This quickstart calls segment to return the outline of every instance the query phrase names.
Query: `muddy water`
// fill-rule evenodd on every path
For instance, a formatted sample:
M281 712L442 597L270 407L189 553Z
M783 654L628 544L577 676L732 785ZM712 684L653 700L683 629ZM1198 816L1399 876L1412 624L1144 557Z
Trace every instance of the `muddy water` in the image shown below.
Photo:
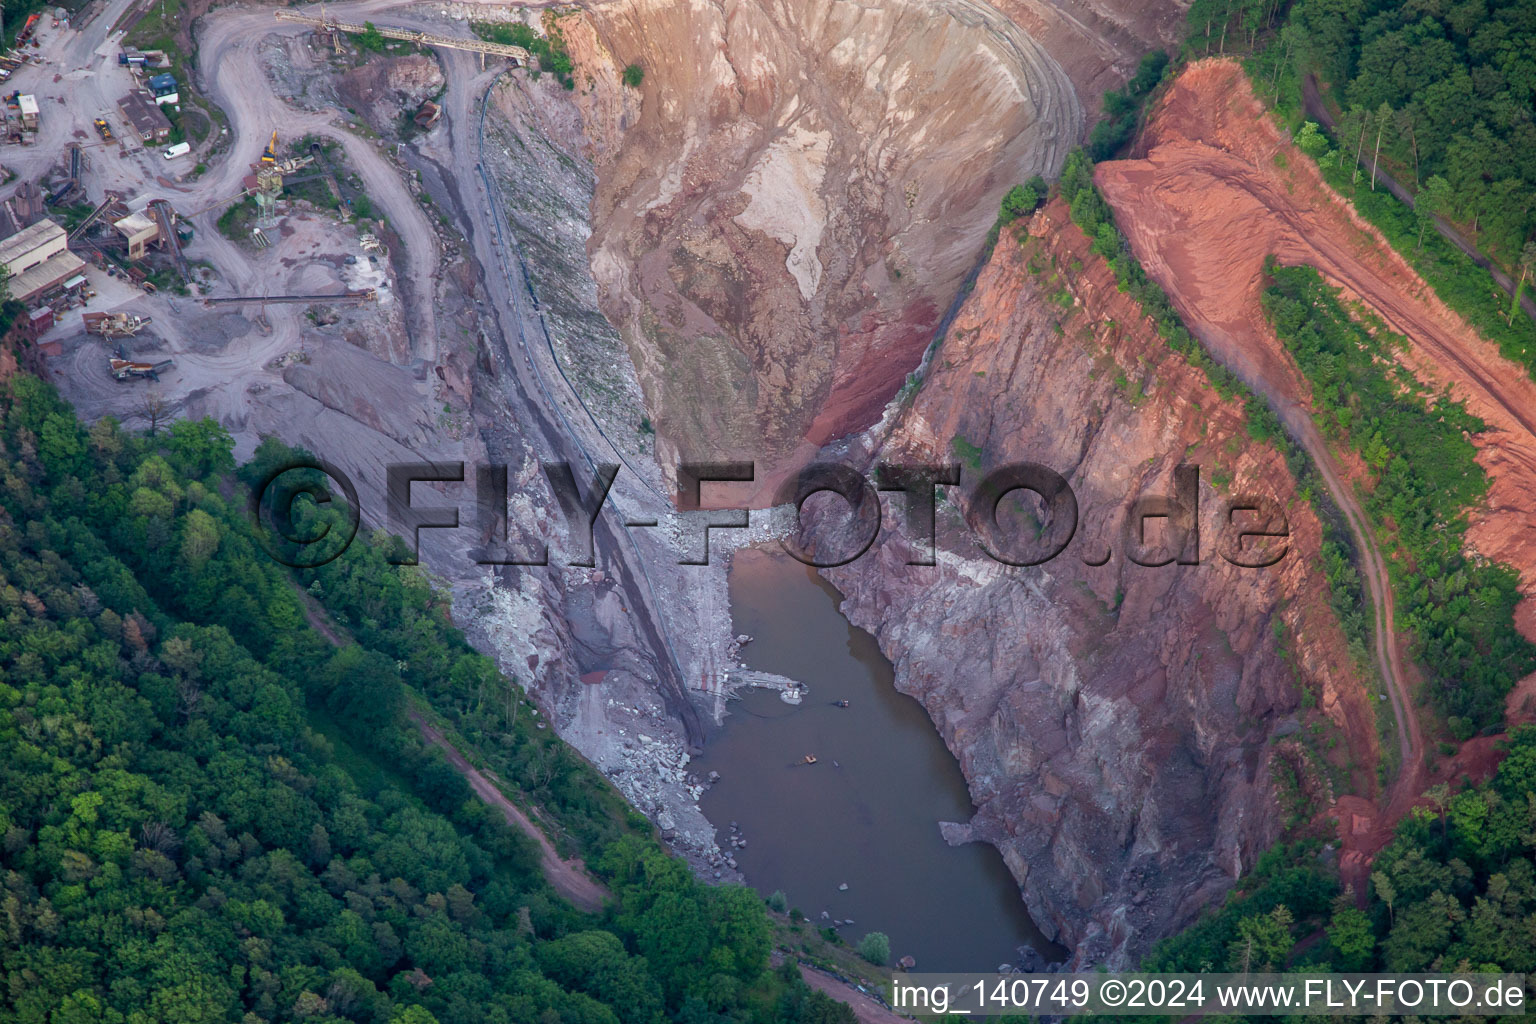
M755 637L743 653L749 667L791 676L810 688L799 707L783 703L775 690L751 690L730 705L730 717L694 764L699 772L719 771L721 779L700 802L727 842L730 821L738 823L748 846L733 852L749 884L765 894L780 890L816 924L852 919L840 932L852 945L869 930L883 931L891 938L892 956L914 955L920 970L987 971L1020 959L1018 946L1030 946L1054 954L1025 911L1017 887L994 847L977 844L951 849L939 835L940 820L966 821L974 812L959 768L919 704L894 689L892 668L870 635L853 627L840 615L837 591L807 568L784 556L745 550L736 556L729 580L735 631Z

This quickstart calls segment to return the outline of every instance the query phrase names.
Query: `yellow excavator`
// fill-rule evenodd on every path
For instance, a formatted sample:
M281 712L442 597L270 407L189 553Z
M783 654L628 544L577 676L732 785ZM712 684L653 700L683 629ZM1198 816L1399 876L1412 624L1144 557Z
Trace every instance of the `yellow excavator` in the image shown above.
M278 143L277 136L278 134L275 128L268 146L261 156L261 163L270 165L276 163L277 159L276 155Z

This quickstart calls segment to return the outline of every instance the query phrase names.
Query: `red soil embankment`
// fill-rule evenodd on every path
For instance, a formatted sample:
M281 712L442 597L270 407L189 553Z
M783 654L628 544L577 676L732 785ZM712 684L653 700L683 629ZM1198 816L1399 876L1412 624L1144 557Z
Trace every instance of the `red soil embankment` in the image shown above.
M1477 552L1518 569L1526 599L1517 609L1517 625L1529 638L1536 634L1536 532L1529 527L1536 504L1536 382L1448 309L1374 228L1359 218L1324 182L1314 164L1287 141L1253 93L1239 66L1233 61L1212 60L1195 63L1179 76L1152 114L1135 159L1100 164L1094 177L1147 272L1162 284L1193 330L1248 382L1282 404L1306 404L1307 386L1265 319L1260 303L1263 259L1273 252L1283 263L1313 265L1333 284L1368 305L1411 344L1402 359L1423 382L1435 387L1448 386L1489 428L1473 440L1492 484L1485 505L1471 513L1468 540Z
M1370 308L1410 343L1400 358L1422 381L1435 388L1446 387L1488 426L1474 441L1491 482L1487 501L1470 514L1469 544L1479 553L1517 569L1526 598L1516 609L1517 626L1529 637L1536 634L1536 532L1528 527L1536 502L1536 384L1442 303L1406 262L1323 181L1318 170L1278 129L1235 61L1207 60L1188 66L1153 110L1134 159L1099 164L1094 177L1147 273L1164 288L1184 319L1217 358L1268 399L1287 423L1313 434L1309 386L1269 325L1261 306L1264 260L1272 253L1284 263L1312 265L1331 283ZM1370 860L1430 780L1422 767L1422 740L1410 713L1403 745L1412 748L1397 783L1379 808L1360 798L1345 798L1337 804L1346 878L1362 884ZM1490 770L1495 759L1485 743L1473 743L1456 758L1460 767ZM1357 479L1358 467L1343 466L1303 438L1327 476L1334 467ZM1388 688L1402 690L1402 674L1390 658ZM1347 514L1354 497L1331 485ZM1390 623L1378 620L1378 630L1392 648ZM1401 713L1407 694L1394 694Z

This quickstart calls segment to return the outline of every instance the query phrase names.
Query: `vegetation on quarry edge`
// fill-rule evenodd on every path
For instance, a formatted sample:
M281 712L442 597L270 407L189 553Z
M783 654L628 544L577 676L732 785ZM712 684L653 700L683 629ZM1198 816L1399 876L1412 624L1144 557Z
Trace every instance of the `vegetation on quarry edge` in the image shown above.
M1298 146L1317 162L1327 182L1382 234L1448 306L1536 378L1536 324L1474 259L1434 229L1434 217L1441 217L1515 278L1517 295L1528 291L1536 263L1536 162L1521 156L1536 151L1536 121L1529 112L1536 99L1536 56L1517 42L1536 33L1536 4L1521 0L1486 5L1479 0L1412 15L1407 7L1363 0L1299 0L1267 22L1247 63L1258 94L1273 103L1276 116L1295 136ZM1320 81L1341 110L1334 134L1305 118L1302 86L1309 75ZM1213 3L1203 0L1192 9L1189 51L1206 51L1212 38L1200 27ZM1400 200L1377 178L1389 172L1416 196L1413 205Z
M1348 310L1313 268L1271 265L1264 305L1277 333L1313 385L1314 417L1330 441L1358 452L1374 478L1363 486L1366 510L1391 555L1388 560L1401 620L1415 638L1413 654L1427 672L1430 698L1459 740L1502 726L1505 696L1519 678L1536 670L1536 647L1516 631L1513 611L1520 598L1517 574L1507 566L1469 559L1464 552L1466 509L1485 497L1488 481L1469 438L1485 426L1447 394L1431 394L1394 356L1408 343L1364 309Z
M241 501L228 435L213 421L183 421L154 436L133 435L106 418L87 429L47 383L22 373L5 383L0 442L0 667L0 731L7 751L0 811L5 916L0 959L15 1020L171 1021L262 1020L449 1022L852 1021L849 1010L801 982L793 955L781 972L768 967L775 931L790 938L806 925L776 923L750 889L701 884L599 774L542 725L514 681L466 644L425 574L387 565L381 536L297 581L259 550ZM531 840L501 821L404 718L413 706L472 738L474 755L505 779L614 895L601 914L580 913L549 888ZM269 440L246 475L291 453Z
M1278 845L1258 861L1218 909L1178 935L1165 939L1143 960L1142 969L1161 971L1243 970L1328 971L1528 971L1536 967L1536 951L1527 938L1536 914L1536 868L1532 861L1536 821L1536 730L1526 727L1510 737L1509 752L1492 780L1451 796L1442 785L1429 793L1433 806L1416 808L1373 864L1370 896L1339 890L1335 872L1327 866L1316 839Z
M1466 436L1482 427L1447 395L1431 395L1391 358L1396 340L1378 324L1354 319L1312 269L1271 266L1265 308L1319 395L1317 418L1332 442L1352 446L1373 470L1366 509L1394 557L1388 562L1401 618L1414 637L1413 656L1429 671L1431 700L1459 739L1499 728L1505 695L1518 677L1536 668L1536 649L1514 629L1512 611L1519 598L1512 569L1467 558L1462 549L1466 508L1482 498L1488 484ZM1372 970L1522 968L1529 946L1515 937L1536 920L1536 876L1530 858L1536 820L1536 788L1529 771L1536 735L1527 727L1506 742L1511 751L1495 780L1455 795L1441 784L1427 794L1439 817L1419 806L1376 860L1370 895L1341 891L1318 837L1278 845L1245 876L1224 904L1182 933L1164 940L1142 963L1148 970ZM1536 373L1536 327L1519 309L1520 292L1536 261L1525 248L1512 305L1484 268L1430 228L1433 215L1471 215L1475 227L1487 194L1464 165L1457 201L1441 178L1414 210L1385 191L1365 191L1359 154L1351 163L1317 126L1296 116L1302 75L1356 67L1360 49L1395 31L1386 5L1352 0L1302 0L1292 5L1197 0L1190 10L1186 57L1221 46L1234 23L1261 52L1249 61L1250 74L1269 69L1278 110L1330 183L1385 235L1451 307L1498 344L1503 354ZM1130 139L1158 82L1144 77L1165 64L1152 54L1125 93L1112 94L1087 149L1070 153L1059 185L1074 218L1171 347L1202 368L1221 394L1242 393L1253 437L1276 442L1324 525L1323 559L1332 601L1364 672L1370 626L1349 536L1305 454L1287 437L1267 405L1210 358L1185 327L1162 289L1145 275L1092 179L1092 160L1110 157ZM1404 128L1419 160L1413 126L1425 124L1425 110L1382 106L1372 118L1356 112L1354 126L1386 137L1388 123ZM1531 228L1510 223L1531 210L1529 200L1492 212L1519 247ZM1451 163L1468 160L1476 146L1460 135L1442 154ZM1479 122L1476 142L1490 147L1476 167L1494 167L1498 145ZM1536 183L1505 180L1496 195L1517 200ZM1336 6L1354 14L1347 33L1326 20ZM1536 4L1503 5L1518 18L1536 19ZM1468 31L1478 26L1466 14L1479 0L1458 7ZM1005 198L1000 225L1019 216ZM1022 187L1009 194L1015 208L1032 190ZM1504 54L1503 71L1524 59Z
M297 580L258 553L241 512L227 437L213 423L179 423L163 436L132 436L108 420L86 429L46 386L23 375L9 382L0 456L0 609L10 624L1 648L0 727L14 751L0 812L6 879L3 966L18 1019L144 1020L285 1019L382 1021L849 1020L848 1010L767 963L778 922L748 890L699 885L602 778L539 722L515 682L465 644L426 574L386 564L394 539L380 536ZM1468 222L1492 255L1525 279L1518 242L1536 224L1527 167L1509 157L1536 147L1500 94L1530 86L1523 55L1505 42L1536 31L1518 4L1459 3L1415 21L1368 0L1301 0L1294 4L1196 0L1190 50L1247 39L1256 85L1272 70L1278 111L1301 136L1301 77L1317 71L1345 106L1337 140L1303 148L1454 309L1536 374L1536 331L1473 261L1425 225L1428 212ZM1528 969L1536 890L1530 858L1536 827L1536 734L1517 732L1496 778L1415 812L1377 861L1371 894L1341 893L1316 838L1280 844L1245 877L1224 906L1147 957L1147 969ZM1532 657L1507 620L1516 596L1507 569L1469 562L1459 550L1464 509L1483 493L1463 432L1478 426L1439 395L1400 403L1392 389L1413 385L1379 363L1392 339L1365 326L1303 270L1273 269L1276 326L1318 390L1324 425L1378 472L1368 507L1402 557L1392 578L1438 708L1460 736L1495 727L1502 694ZM1348 535L1308 461L1264 403L1208 356L1134 258L1092 182L1092 165L1131 141L1168 61L1153 53L1123 90L1105 95L1105 117L1062 172L1075 220L1171 346L1204 371L1220 394L1244 396L1252 436L1280 447L1325 527L1324 558L1335 610L1364 665L1370 625ZM533 846L475 800L460 774L403 719L412 708L442 717L484 764L543 812L563 853L582 855L615 898L599 916L572 909L541 878ZM1362 151L1376 149L1371 164L1421 176L1432 200L1415 210L1368 185ZM568 90L574 86L562 41L530 32L525 44ZM1032 212L1047 191L1041 180L1009 192L999 226ZM245 475L287 454L269 441ZM1445 50L1424 19L1456 32ZM637 88L644 70L630 64L622 80ZM344 635L339 649L315 620Z

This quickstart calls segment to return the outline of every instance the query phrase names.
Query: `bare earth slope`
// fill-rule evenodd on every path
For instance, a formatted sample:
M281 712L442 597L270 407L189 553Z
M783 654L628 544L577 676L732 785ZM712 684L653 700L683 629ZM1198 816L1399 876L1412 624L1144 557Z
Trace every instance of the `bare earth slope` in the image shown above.
M1342 729L1357 763L1374 764L1374 726L1316 569L1321 529L1275 449L1248 439L1240 405L1223 399L1158 337L1057 202L1036 215L1027 247L1006 233L957 317L916 397L899 414L876 456L894 461L951 461L956 436L981 449L980 470L1029 459L1067 475L1080 503L1078 536L1061 556L1039 568L1010 569L985 558L948 504L941 517L939 566L913 566L900 530L886 530L869 555L827 574L845 595L844 612L876 637L897 668L897 686L922 701L964 769L978 813L970 823L946 829L952 840L977 839L999 846L1038 925L1083 962L1125 966L1222 894L1279 833L1270 766L1277 757L1308 772L1297 738L1300 681ZM1170 494L1173 468L1185 462L1201 465L1202 565L1152 568L1130 563L1117 534L1127 505L1138 493ZM1292 533L1290 553L1271 569L1238 569L1216 555L1222 499L1228 494L1259 494L1285 507ZM1329 802L1326 782L1313 778L1311 799ZM976 485L973 463L964 468L962 489Z
M1312 264L1333 284L1366 303L1411 343L1403 358L1420 378L1433 386L1447 385L1490 428L1474 439L1492 483L1486 507L1473 513L1469 541L1479 553L1517 568L1526 595L1536 592L1536 539L1528 525L1536 504L1536 384L1446 307L1373 228L1356 217L1323 183L1314 165L1280 135L1233 61L1205 61L1192 65L1176 81L1150 118L1137 159L1100 164L1095 178L1147 272L1163 286L1193 329L1248 381L1282 405L1305 403L1305 383L1267 323L1260 307L1262 263L1270 252L1287 264ZM1525 635L1536 637L1536 602L1525 600L1517 610L1517 621Z
M993 8L970 0L894 0L876 5L837 0L730 0L717 4L628 0L587 10L614 64L639 63L646 71L638 120L611 107L616 123L588 126L601 136L590 253L604 311L627 338L656 427L662 464L684 457L757 459L760 482L818 445L869 423L915 364L974 258L1005 189L1035 173L1053 173L1082 128L1082 114L1071 82L1045 50Z

